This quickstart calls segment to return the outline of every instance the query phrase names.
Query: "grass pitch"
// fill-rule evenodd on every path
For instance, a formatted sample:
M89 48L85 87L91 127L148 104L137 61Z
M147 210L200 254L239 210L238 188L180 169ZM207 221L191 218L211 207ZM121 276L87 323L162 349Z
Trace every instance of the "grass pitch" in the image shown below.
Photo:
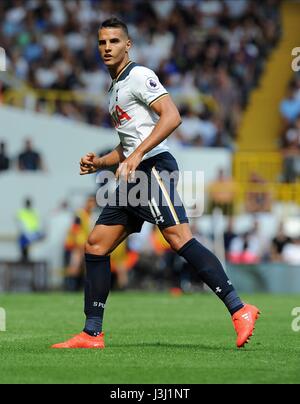
M105 318L105 328L107 348L103 351L97 350L82 350L60 351L48 349L51 344L60 342L81 330L84 318L82 312L82 295L51 294L39 295L0 295L0 306L7 311L7 332L0 332L0 383L107 383L111 384L126 383L162 383L173 384L190 383L194 384L207 383L300 383L300 332L293 332L291 326L293 318L291 314L293 308L300 305L299 296L277 296L265 295L243 296L245 300L257 305L263 313L257 324L255 335L245 349L239 350L235 349L235 335L229 315L220 301L211 294L201 294L173 297L167 294L140 293L115 293L110 295Z

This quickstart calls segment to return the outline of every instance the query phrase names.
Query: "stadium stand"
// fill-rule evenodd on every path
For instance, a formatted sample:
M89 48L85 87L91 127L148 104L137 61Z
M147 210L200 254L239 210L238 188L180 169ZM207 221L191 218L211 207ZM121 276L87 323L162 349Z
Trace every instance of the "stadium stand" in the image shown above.
M247 104L250 92L258 83L266 60L280 36L279 1L274 0L258 3L252 0L240 0L238 8L232 0L196 1L198 0L153 2L136 0L126 2L120 1L37 1L3 0L0 6L0 15L3 22L0 31L0 42L7 51L9 71L14 79L3 84L5 102L32 108L37 111L48 111L65 116L73 120L108 127L110 123L104 103L103 95L109 86L109 79L98 62L96 35L100 22L112 13L125 19L129 26L134 45L132 52L132 59L156 70L161 79L182 108L183 115L188 119L186 104L190 104L201 123L196 134L200 140L196 143L192 140L185 142L192 145L220 146L233 147L242 112ZM207 127L209 123L211 135L207 140Z

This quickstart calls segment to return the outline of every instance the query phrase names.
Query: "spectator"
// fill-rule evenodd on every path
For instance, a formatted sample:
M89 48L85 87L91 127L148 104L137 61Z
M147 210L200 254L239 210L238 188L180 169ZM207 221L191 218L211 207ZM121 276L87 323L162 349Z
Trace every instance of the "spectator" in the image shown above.
M183 146L199 146L210 147L215 145L217 134L217 127L210 117L210 113L203 113L199 116L190 106L186 106L181 109L181 114L183 118L181 125L177 131L176 136Z
M283 262L289 265L296 266L300 267L300 236L296 239L291 241L285 245L282 252L282 256Z
M76 211L74 219L66 238L64 248L64 258L66 271L65 272L65 290L72 292L78 291L80 289L83 272L83 268L84 248L89 236L92 225L92 213L96 206L96 201L94 196L89 196L83 208Z
M225 232L224 233L224 245L226 256L228 256L232 242L238 235L235 233L234 228L234 221L233 217L230 217L229 219L228 226Z
M292 146L296 145L298 149L300 146L300 115L299 115L293 125L290 125L286 131L285 130L282 142L282 149L284 150L292 145Z
M282 150L283 162L283 181L287 183L294 183L300 176L300 128L295 127L289 129L286 134L285 139L285 146ZM297 121L299 122L299 117Z
M225 68L219 68L216 72L215 80L215 84L213 92L213 97L217 100L220 111L220 115L223 121L229 125L231 133L235 135L240 122L242 109L242 105L241 101L242 94L240 90L238 89L238 85L229 74Z
M29 250L32 245L43 238L39 216L33 207L32 199L25 199L24 207L17 212L17 218L19 229L19 245L21 253L21 260L25 262L29 262Z
M125 291L129 284L129 280L130 272L134 267L137 263L139 258L139 254L135 251L129 250L127 240L119 245L111 254L111 263L112 281L112 285L113 289L116 286L118 290Z
M257 264L261 262L265 255L265 244L259 232L259 226L257 221L255 221L253 228L248 232L241 236L238 236L233 239L230 245L228 257L229 261L234 264L241 264L250 265Z
M283 259L282 254L284 249L286 245L292 243L292 239L286 235L285 231L284 230L284 223L281 222L277 233L275 237L273 238L271 248L271 258L273 262L282 262Z
M220 169L216 180L210 184L209 189L210 206L209 211L212 212L216 208L220 208L225 215L232 215L234 210L234 203L237 191L237 187L234 181L231 176L226 176L224 169Z
M250 190L246 192L246 211L250 213L254 213L269 212L271 211L272 203L272 195L266 180L257 173L253 172L250 176L249 182L249 186Z
M0 172L5 171L7 171L10 167L10 160L6 153L6 144L3 142L1 142L0 145Z
M181 109L182 123L180 127L176 132L176 136L182 145L187 146L203 146L203 139L201 135L201 121L200 119L190 106L187 106Z
M286 98L281 102L280 107L280 111L286 125L288 125L294 122L300 113L300 99L297 98L296 94L296 90L294 86L294 83L291 83L288 90Z
M20 171L35 171L44 170L44 167L43 162L39 153L33 149L32 141L29 139L25 141L24 151L19 155L18 160L18 167Z

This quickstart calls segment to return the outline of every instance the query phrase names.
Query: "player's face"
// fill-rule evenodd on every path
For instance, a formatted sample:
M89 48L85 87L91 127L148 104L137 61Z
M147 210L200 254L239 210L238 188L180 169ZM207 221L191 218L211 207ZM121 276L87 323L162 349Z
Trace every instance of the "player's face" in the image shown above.
M120 65L127 56L128 58L128 52L131 46L131 43L125 32L120 28L102 28L99 32L99 51L102 59L106 66L109 67Z

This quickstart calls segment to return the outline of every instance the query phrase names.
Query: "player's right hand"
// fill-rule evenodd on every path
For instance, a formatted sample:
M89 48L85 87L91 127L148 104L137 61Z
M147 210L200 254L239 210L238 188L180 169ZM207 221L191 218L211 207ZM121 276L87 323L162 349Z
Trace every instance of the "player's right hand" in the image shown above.
M100 163L100 159L97 157L95 153L87 153L80 161L80 175L85 175L92 174L98 171L101 165Z

